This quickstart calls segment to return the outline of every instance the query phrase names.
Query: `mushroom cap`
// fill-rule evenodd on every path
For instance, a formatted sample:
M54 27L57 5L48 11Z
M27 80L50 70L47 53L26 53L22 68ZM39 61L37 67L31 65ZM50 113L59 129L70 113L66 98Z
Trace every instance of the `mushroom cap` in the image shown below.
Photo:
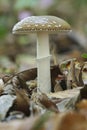
M40 32L46 32L50 33L59 32L67 32L71 30L71 28L69 24L67 22L60 18L53 16L31 16L26 18L25 18L19 22L14 26L12 31L13 31L14 34L27 34L33 32L31 33Z

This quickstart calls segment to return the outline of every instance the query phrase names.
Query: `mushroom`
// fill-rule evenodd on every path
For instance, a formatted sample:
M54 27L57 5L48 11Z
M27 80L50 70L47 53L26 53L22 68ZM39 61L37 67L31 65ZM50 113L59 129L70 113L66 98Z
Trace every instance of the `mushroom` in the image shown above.
M71 29L69 24L65 21L57 17L53 16L32 16L25 18L16 24L13 28L13 34L23 34L36 33L37 35L37 68L38 72L37 73L38 76L37 81L38 79L37 84L37 91L39 87L40 92L41 91L47 93L51 92L51 84L50 67L50 60L51 54L50 56L49 41L49 36L48 34L52 33L65 32L69 32Z

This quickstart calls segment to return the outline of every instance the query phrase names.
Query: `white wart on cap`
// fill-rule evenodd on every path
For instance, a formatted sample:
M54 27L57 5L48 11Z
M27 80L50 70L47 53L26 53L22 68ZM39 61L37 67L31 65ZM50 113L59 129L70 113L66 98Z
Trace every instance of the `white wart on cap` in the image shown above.
M70 25L65 21L57 17L53 16L31 16L29 17L28 17L17 23L13 28L13 33L16 34L23 34L36 33L37 35L37 71L38 69L37 76L37 90L39 90L45 93L47 93L51 92L51 82L50 65L50 56L49 39L49 35L47 34L54 33L65 32L69 32L71 29Z

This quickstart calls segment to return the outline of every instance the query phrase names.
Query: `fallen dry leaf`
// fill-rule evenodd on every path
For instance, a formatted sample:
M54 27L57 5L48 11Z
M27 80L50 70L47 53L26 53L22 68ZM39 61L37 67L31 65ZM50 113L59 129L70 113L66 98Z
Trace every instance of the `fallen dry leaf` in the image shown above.
M19 89L15 88L16 98L14 104L12 108L12 110L24 112L23 113L28 116L30 115L30 110L29 109L30 107L29 100L27 92L23 89Z
M87 128L87 118L83 115L79 113L74 112L71 112L67 113L67 114L63 116L62 121L61 119L60 124L58 130L86 130Z
M87 99L87 85L85 85L80 91L80 100L83 99Z
M87 111L87 99L85 99L81 100L78 104L77 102L76 107L78 109L84 109L85 110L86 109Z
M16 96L10 95L4 95L0 96L0 120L4 120L4 119L6 116L8 112L13 105L14 102L16 98Z
M41 93L38 97L39 102L48 110L55 112L58 112L58 108L56 104L57 103L55 103L50 99L48 97L45 93Z
M54 100L55 99L56 100L56 104L58 108L59 112L69 111L70 110L74 109L75 105L78 100L78 98L80 94L80 89L82 88L78 87L80 88L76 88L68 90L58 92L54 93L47 94L48 97L52 100L53 99Z
M18 120L10 121L6 123L4 122L5 123L0 123L0 130L7 130L5 129L12 130L87 130L87 120L86 116L81 114L82 113L77 113L73 111L72 112L62 113L55 114L51 113L45 113L44 115L36 116L28 118L26 118L22 120Z

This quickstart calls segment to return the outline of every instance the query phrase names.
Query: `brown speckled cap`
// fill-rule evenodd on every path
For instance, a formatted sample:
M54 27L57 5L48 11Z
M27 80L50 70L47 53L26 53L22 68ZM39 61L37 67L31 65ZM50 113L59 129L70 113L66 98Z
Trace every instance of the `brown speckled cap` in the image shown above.
M16 24L13 28L13 33L16 34L27 34L31 32L35 33L36 32L46 32L44 31L51 33L56 32L60 32L67 31L67 32L71 30L71 28L69 24L65 21L60 18L53 16L31 16L26 18L25 18Z

